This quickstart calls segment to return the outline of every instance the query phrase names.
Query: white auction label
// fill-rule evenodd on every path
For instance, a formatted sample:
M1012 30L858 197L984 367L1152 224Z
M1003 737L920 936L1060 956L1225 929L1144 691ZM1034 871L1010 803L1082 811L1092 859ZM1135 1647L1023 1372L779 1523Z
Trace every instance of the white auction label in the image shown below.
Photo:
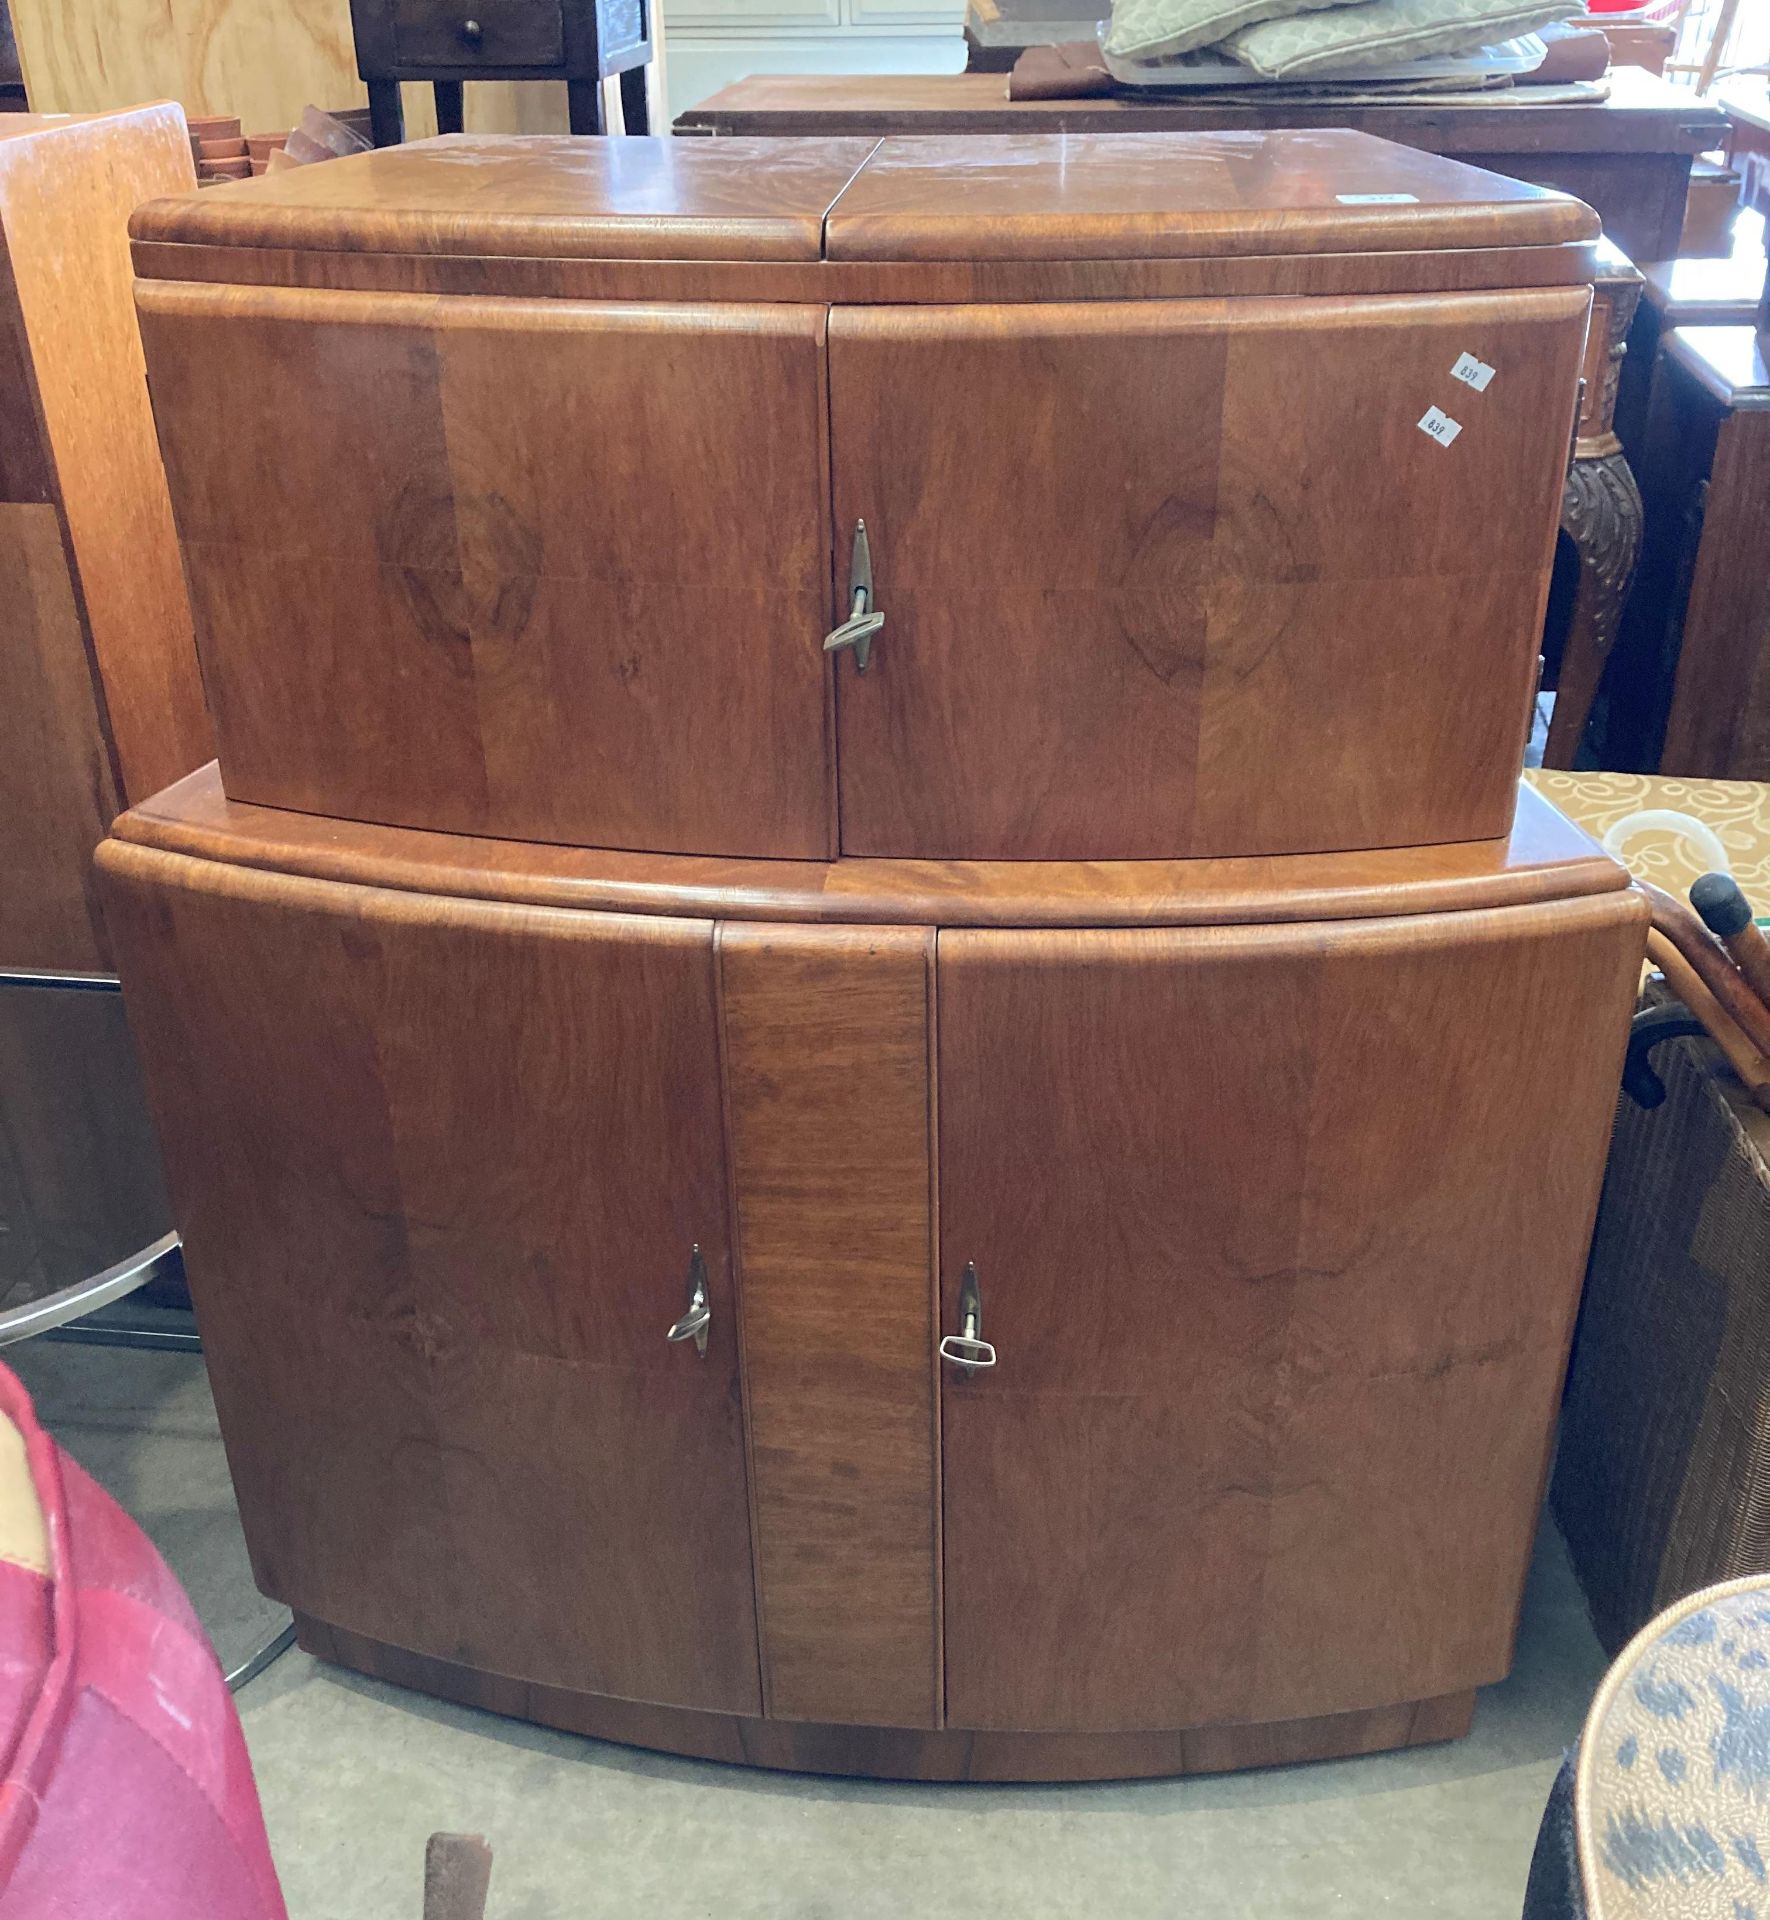
M1417 204L1417 196L1404 192L1390 193L1343 193L1335 195L1337 203L1345 205L1386 205Z
M1429 408L1416 425L1440 446L1448 448L1462 431L1460 423L1448 416L1440 409L1435 406Z
M1484 392L1494 376L1495 369L1468 352L1462 352L1451 369L1451 376L1467 385L1477 392Z

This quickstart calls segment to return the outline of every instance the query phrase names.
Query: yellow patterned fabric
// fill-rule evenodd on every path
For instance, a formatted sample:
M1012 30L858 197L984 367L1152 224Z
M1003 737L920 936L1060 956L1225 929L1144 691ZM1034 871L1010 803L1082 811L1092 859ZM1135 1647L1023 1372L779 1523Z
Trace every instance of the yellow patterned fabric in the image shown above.
M1629 815L1645 811L1668 811L1692 816L1708 827L1724 848L1729 868L1759 918L1770 916L1770 783L1689 779L1622 773L1579 773L1533 768L1524 777L1546 798L1597 839ZM1634 874L1683 900L1691 884L1709 865L1700 848L1675 831L1653 827L1640 829L1614 850Z

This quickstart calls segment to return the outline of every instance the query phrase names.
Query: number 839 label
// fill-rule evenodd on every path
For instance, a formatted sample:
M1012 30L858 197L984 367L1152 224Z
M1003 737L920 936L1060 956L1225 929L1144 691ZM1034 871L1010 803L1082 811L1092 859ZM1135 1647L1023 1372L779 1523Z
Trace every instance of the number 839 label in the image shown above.
M1443 412L1440 408L1434 406L1429 408L1417 423L1419 429L1441 446L1447 448L1451 446L1462 430L1461 424Z

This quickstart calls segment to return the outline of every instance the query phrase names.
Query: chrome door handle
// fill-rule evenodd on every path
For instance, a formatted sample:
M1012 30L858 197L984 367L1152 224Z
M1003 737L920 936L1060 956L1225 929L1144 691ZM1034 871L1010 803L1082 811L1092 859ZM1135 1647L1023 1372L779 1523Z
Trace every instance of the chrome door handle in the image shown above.
M706 1281L706 1267L698 1244L692 1248L689 1269L688 1310L669 1328L666 1338L672 1344L693 1338L698 1354L704 1359L706 1355L711 1314Z
M884 613L866 611L864 596L856 593L853 611L850 617L828 633L823 642L823 650L830 653L853 648L857 672L865 673L870 663L872 639L885 625Z
M826 654L853 649L857 673L865 673L870 663L873 638L884 628L885 614L872 608L872 577L869 541L864 521L857 521L851 558L849 616L825 636L822 645Z
M938 1350L941 1358L957 1366L968 1376L983 1368L993 1367L998 1363L995 1347L981 1337L981 1298L975 1263L967 1263L961 1283L959 1303L961 1332L942 1337Z

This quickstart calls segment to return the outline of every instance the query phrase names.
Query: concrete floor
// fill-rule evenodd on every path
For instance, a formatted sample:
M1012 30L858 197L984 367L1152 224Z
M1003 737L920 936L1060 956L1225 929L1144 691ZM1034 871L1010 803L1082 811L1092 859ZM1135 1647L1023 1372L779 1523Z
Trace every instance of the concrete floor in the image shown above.
M1545 1527L1533 1570L1514 1677L1483 1696L1472 1737L1454 1746L1233 1777L1086 1787L918 1787L817 1780L680 1761L527 1727L362 1680L290 1652L237 1697L292 1920L418 1920L424 1839L438 1828L484 1832L496 1850L488 1920L762 1920L896 1920L900 1916L1109 1916L1116 1920L1400 1914L1458 1920L1516 1920L1539 1814L1562 1749L1573 1739L1603 1665L1558 1539ZM249 1602L225 1592L240 1576L221 1559L232 1514L195 1524L192 1508L229 1505L215 1471L219 1441L196 1431L206 1389L191 1359L37 1346L9 1354L45 1403L61 1409L63 1443L128 1496L172 1557L198 1555L186 1582L237 1619ZM143 1408L138 1437L126 1437L116 1415L133 1396ZM154 1520L165 1512L184 1516L170 1536ZM164 1436L168 1405L176 1411L177 1445ZM105 1410L102 1422L82 1416L82 1398Z

